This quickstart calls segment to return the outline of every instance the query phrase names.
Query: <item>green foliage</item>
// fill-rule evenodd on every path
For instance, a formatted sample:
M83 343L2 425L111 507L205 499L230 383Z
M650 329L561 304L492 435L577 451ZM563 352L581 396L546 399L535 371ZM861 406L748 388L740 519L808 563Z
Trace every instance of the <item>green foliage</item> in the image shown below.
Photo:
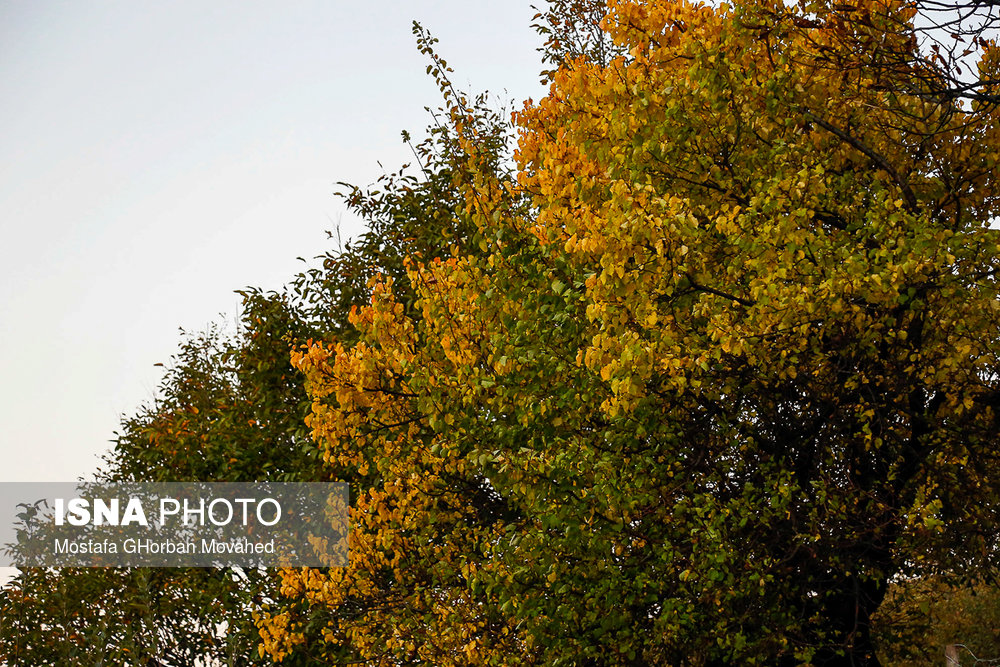
M186 340L162 380L156 401L132 417L124 420L105 474L107 481L131 480L148 481L313 481L317 472L301 425L308 406L301 379L289 362L289 352L295 340L315 333L284 296L245 290L241 329L236 336L228 339L218 327Z
M285 297L247 290L238 333L228 337L217 327L186 339L162 381L156 401L125 421L99 480L103 482L136 481L317 481L323 475L302 423L309 406L300 375L290 366L289 355L293 339L314 333ZM133 665L156 659L175 665L208 660L223 665L249 665L266 663L257 648L259 639L252 615L263 600L276 594L275 577L266 571L186 569L53 569L27 568L0 591L0 656L10 664L43 665L90 664Z
M245 665L261 663L252 629L251 609L270 588L269 578L257 572L239 573L222 570L196 569L180 571L167 569L53 569L27 568L0 591L0 658L9 666L146 665L157 659L171 665L194 665L197 661L214 660L219 665Z

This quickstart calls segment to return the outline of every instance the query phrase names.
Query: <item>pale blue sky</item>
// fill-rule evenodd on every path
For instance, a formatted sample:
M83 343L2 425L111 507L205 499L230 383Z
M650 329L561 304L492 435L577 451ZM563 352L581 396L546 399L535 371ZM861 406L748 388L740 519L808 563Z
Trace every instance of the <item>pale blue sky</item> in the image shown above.
M412 19L418 19L440 39L439 50L454 68L459 86L498 92L519 100L541 94L530 0L258 2L22 1L0 1L0 450L0 481L71 481L94 470L123 413L130 413L152 396L161 371L152 364L167 361L177 345L179 326L194 332L238 308L233 290L249 285L277 288L302 267L295 257L313 257L330 246L325 233L343 214L343 206L332 195L337 180L368 184L380 174L379 161L390 171L411 157L399 137L404 128L419 136L428 119L423 106L437 106L440 100L410 33ZM356 222L343 217L343 228L356 231Z

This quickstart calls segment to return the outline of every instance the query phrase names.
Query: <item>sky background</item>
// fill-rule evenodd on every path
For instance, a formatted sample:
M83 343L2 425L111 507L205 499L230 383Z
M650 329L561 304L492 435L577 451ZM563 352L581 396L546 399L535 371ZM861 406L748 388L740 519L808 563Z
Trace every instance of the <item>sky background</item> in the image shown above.
M163 368L177 348L180 328L196 333L214 321L233 320L240 301L234 290L247 286L277 289L304 266L296 257L312 258L333 246L326 233L338 224L345 236L360 229L333 193L339 180L366 185L382 174L413 158L399 136L404 128L419 138L430 119L424 106L437 107L441 100L410 30L415 18L439 38L438 51L455 70L454 81L465 90L487 90L517 101L542 94L530 1L423 0L192 2L0 0L0 481L71 481L93 474L121 419L152 399Z

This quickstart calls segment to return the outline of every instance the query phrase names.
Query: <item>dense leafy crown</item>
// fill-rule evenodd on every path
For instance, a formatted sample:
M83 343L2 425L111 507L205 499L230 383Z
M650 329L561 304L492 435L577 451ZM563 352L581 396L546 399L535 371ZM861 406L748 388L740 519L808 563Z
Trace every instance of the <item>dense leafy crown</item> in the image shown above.
M506 119L454 90L427 34L415 30L447 103L429 140L416 147L422 174L396 173L374 190L350 189L347 201L373 224L371 231L275 296L250 293L243 341L202 358L212 341L193 345L159 406L127 424L120 476L217 476L347 480L352 488L351 564L335 570L286 570L234 588L262 643L239 661L291 664L879 664L872 623L882 622L883 652L907 653L892 625L913 612L905 591L924 596L951 576L988 572L997 565L1000 304L997 163L1000 158L1000 49L960 22L950 26L969 52L942 54L940 36L927 30L927 2L748 0L718 7L666 0L558 0L536 20L546 40L548 95L512 115L517 151L508 155ZM267 443L242 453L233 446L256 438Z
M463 134L469 161L463 215L476 222L478 252L412 260L407 278L417 291L418 314L407 317L386 281L353 317L362 339L356 346L316 342L294 355L314 402L309 422L332 470L361 470L351 567L339 572L286 572L285 594L340 610L323 631L329 647L371 662L423 660L440 664L731 661L875 661L868 624L894 575L985 563L993 558L996 375L998 239L989 224L996 214L997 110L993 105L950 97L912 38L913 8L903 3L742 3L737 6L614 1L602 25L622 54L604 63L581 55L555 72L548 96L517 114L519 171L514 183L479 167L475 133ZM263 623L268 649L278 657L306 638L285 612ZM980 80L996 78L997 49L985 42Z

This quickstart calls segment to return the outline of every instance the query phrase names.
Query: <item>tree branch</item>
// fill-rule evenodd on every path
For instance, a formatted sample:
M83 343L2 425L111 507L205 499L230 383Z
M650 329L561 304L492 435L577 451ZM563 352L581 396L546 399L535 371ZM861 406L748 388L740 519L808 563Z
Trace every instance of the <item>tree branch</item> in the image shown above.
M746 307L752 307L756 302L750 299L743 298L706 286L698 284L689 274L687 277L692 288L699 291L703 291L708 293L728 299Z
M896 172L884 157L864 144L856 138L820 117L806 108L805 113L807 118L844 141L876 163L892 180L900 188L908 208L913 213L917 213L918 205L916 197L906 180Z

